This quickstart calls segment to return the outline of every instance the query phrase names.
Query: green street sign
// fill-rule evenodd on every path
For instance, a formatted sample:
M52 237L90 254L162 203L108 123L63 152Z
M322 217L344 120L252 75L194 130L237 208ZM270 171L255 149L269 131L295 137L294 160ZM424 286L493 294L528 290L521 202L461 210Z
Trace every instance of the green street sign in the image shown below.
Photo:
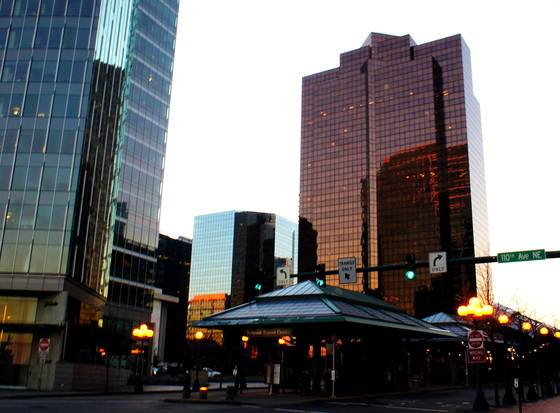
M537 260L542 260L546 259L546 254L544 248L539 250L534 250L513 252L501 253L497 253L497 259L498 263L504 263L517 262Z

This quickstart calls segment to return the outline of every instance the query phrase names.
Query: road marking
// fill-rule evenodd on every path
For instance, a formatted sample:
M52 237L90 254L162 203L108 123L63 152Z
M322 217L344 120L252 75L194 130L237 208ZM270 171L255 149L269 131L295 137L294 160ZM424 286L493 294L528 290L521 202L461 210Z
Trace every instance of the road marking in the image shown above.
M282 411L286 412L301 413L330 413L328 412L319 411L301 410L293 409L281 408L274 408L274 410Z
M436 412L447 413L451 411L447 410L435 409L412 407L407 407L389 406L385 405L387 406L382 406L389 409L405 410L414 411L432 412Z

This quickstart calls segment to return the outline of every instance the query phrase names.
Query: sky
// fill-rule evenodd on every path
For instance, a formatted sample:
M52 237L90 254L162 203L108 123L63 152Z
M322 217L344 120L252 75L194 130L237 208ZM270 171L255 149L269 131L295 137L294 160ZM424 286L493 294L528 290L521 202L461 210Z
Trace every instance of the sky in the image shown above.
M244 210L274 213L298 222L299 164L302 77L338 67L340 54L361 47L370 31L399 36L410 34L418 45L457 34L463 36L471 51L474 92L481 105L491 246L490 255L505 252L541 249L560 251L560 133L556 122L560 115L560 64L558 18L560 14L560 0L509 1L497 0L444 1L428 0L282 0L181 0L178 28L161 216L160 232L173 237L192 237L194 216L231 210ZM560 305L557 298L560 282L560 258L519 263L493 264L495 301L522 310L529 316L560 326Z

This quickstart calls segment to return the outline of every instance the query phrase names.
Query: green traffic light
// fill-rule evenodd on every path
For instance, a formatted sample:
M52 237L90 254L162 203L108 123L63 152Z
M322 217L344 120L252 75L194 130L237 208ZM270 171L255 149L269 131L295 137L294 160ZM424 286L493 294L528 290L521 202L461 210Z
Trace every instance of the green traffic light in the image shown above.
M416 277L416 272L412 270L408 270L407 272L406 270L405 277L409 280L414 280Z
M255 286L255 290L260 291L262 291L263 287L263 285L261 284L256 284Z
M316 279L316 283L319 287L323 287L326 284L324 280L320 279L318 279L317 281Z

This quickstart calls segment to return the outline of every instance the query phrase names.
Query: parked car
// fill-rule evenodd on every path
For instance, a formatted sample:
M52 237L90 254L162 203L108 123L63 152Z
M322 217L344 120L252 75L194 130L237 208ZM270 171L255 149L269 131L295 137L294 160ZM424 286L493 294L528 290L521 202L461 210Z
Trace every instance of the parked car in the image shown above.
M215 371L211 368L207 367L203 367L203 369L202 370L207 372L208 374L208 379L211 379L218 376L221 376L221 372L217 371Z

